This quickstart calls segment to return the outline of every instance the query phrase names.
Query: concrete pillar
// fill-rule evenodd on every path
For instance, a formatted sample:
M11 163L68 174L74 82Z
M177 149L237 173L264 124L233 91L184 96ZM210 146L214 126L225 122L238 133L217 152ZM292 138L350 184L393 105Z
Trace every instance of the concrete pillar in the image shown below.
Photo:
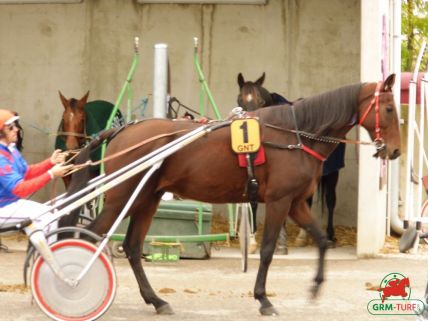
M374 146L366 146L360 145L359 154L358 215L357 256L372 256L376 254L383 245L386 231L386 186L380 187L379 179L381 172L381 161L372 157L375 152ZM374 1L370 0L361 0L361 82L370 82L382 80L381 66L382 50L382 16L385 8L384 4L385 0ZM369 141L370 137L365 129L361 127L359 139L363 141Z

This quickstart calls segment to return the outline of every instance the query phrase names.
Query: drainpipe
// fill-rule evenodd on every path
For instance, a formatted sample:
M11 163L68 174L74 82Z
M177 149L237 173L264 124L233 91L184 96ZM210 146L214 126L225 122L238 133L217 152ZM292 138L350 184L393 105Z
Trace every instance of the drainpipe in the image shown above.
M393 28L392 51L392 70L396 75L396 79L393 92L396 102L398 116L401 125L401 107L400 109L401 93L401 0L392 0L393 23L392 28ZM400 186L399 182L400 178L400 169L399 160L390 161L389 180L389 206L390 226L393 231L401 235L404 231L403 226L403 222L399 216L399 200L400 196L399 194Z

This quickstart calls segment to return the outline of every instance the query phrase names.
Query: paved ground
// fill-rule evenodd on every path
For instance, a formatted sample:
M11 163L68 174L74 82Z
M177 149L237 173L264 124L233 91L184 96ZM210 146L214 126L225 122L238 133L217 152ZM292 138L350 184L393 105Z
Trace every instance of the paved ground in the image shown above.
M314 248L292 249L287 257L275 257L269 272L267 287L272 302L280 313L274 320L360 321L365 320L416 320L416 316L373 316L368 313L367 304L370 300L379 298L377 292L366 290L366 281L378 286L384 276L392 272L399 272L409 277L411 284L412 298L422 298L428 277L428 257L424 255L390 255L373 259L355 259L354 249L349 246L330 250L327 257L327 266L326 281L319 298L315 301L309 300L309 289L315 270L317 253ZM110 321L131 320L179 321L186 320L228 321L269 320L258 313L259 304L251 297L258 266L258 255L251 256L248 273L241 273L238 249L222 248L213 251L211 260L183 260L173 263L144 263L148 277L156 291L169 302L175 311L174 316L160 316L155 314L153 308L144 304L141 300L137 286L127 261L123 259L115 259L115 265L119 286L115 300L111 308L101 319ZM0 285L9 287L7 291L0 292L0 320L39 321L47 319L31 301L30 291L19 291L22 280L22 265L24 258L25 242L6 241L14 253L0 252Z

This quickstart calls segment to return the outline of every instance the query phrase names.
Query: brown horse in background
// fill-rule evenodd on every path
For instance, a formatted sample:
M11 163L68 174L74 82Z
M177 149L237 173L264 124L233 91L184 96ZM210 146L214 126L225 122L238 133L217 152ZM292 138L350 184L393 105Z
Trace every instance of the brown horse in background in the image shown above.
M114 109L114 105L108 101L98 100L88 102L89 90L81 99L71 98L67 99L60 91L59 94L62 105L64 109L61 122L58 131L58 135L55 144L56 149L71 151L75 151L81 148L87 144L89 140L101 131L105 129L109 118ZM113 119L112 127L118 127L123 125L125 121L120 111L117 110ZM99 160L101 157L101 151L91 154L91 160ZM70 181L70 176L64 176L63 180L66 188L68 188ZM99 174L99 168L91 170L93 178Z
M372 139L377 141L378 150L376 156L385 159L396 159L400 154L400 139L398 118L391 89L396 75L392 75L384 82L359 84L348 86L298 101L295 109L287 105L260 109L253 113L259 118L267 162L255 168L255 175L259 183L258 201L266 203L265 227L260 254L260 262L253 296L261 303L260 312L264 315L278 314L266 295L266 280L279 232L287 216L291 217L298 225L307 230L314 239L319 249L319 259L312 294L316 296L324 277L324 259L327 246L326 238L312 219L306 199L313 194L322 171L322 161L313 156L310 151L327 157L335 146L316 138L326 135L344 139L348 131L359 122L369 133ZM247 169L237 167L237 159L230 146L230 128L223 127L209 133L166 158L159 169L150 178L129 210L130 221L123 246L138 283L142 297L147 304L153 304L158 314L173 314L172 308L167 302L158 297L148 281L141 262L142 246L154 215L164 192L169 191L183 198L212 203L239 203L248 202L245 192L247 177ZM147 139L162 135L142 146L131 150L121 157L114 158L105 164L106 174L110 174L183 135L182 130L189 131L203 125L190 121L175 121L159 119L150 119L125 127L111 139L107 151L107 157L138 144ZM110 228L144 174L140 173L106 192L104 209L88 228L102 236ZM100 140L94 140L80 155L78 163L86 162L89 151L101 144ZM82 188L84 171L74 173L73 182L77 191ZM297 127L299 131L309 132L315 135L311 138L291 132ZM116 132L111 130L105 133L101 138L112 135ZM375 130L380 129L380 138ZM288 149L291 144L294 148Z
M71 151L79 149L87 142L87 138L85 134L85 123L86 115L84 109L88 99L89 91L81 98L79 99L72 98L68 99L59 90L59 96L64 109L62 116L62 119L59 130L60 132L55 144L55 148ZM71 182L71 176L64 176L63 180L66 190Z

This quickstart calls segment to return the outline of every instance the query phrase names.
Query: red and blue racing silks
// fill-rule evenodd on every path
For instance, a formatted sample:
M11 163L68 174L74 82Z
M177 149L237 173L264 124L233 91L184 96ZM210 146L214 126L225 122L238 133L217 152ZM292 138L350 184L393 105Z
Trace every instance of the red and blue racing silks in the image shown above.
M28 165L18 150L13 145L7 146L0 144L0 208L5 206L18 200L21 198L25 198L43 187L50 181L51 177L48 170L54 166L49 159L33 165Z

